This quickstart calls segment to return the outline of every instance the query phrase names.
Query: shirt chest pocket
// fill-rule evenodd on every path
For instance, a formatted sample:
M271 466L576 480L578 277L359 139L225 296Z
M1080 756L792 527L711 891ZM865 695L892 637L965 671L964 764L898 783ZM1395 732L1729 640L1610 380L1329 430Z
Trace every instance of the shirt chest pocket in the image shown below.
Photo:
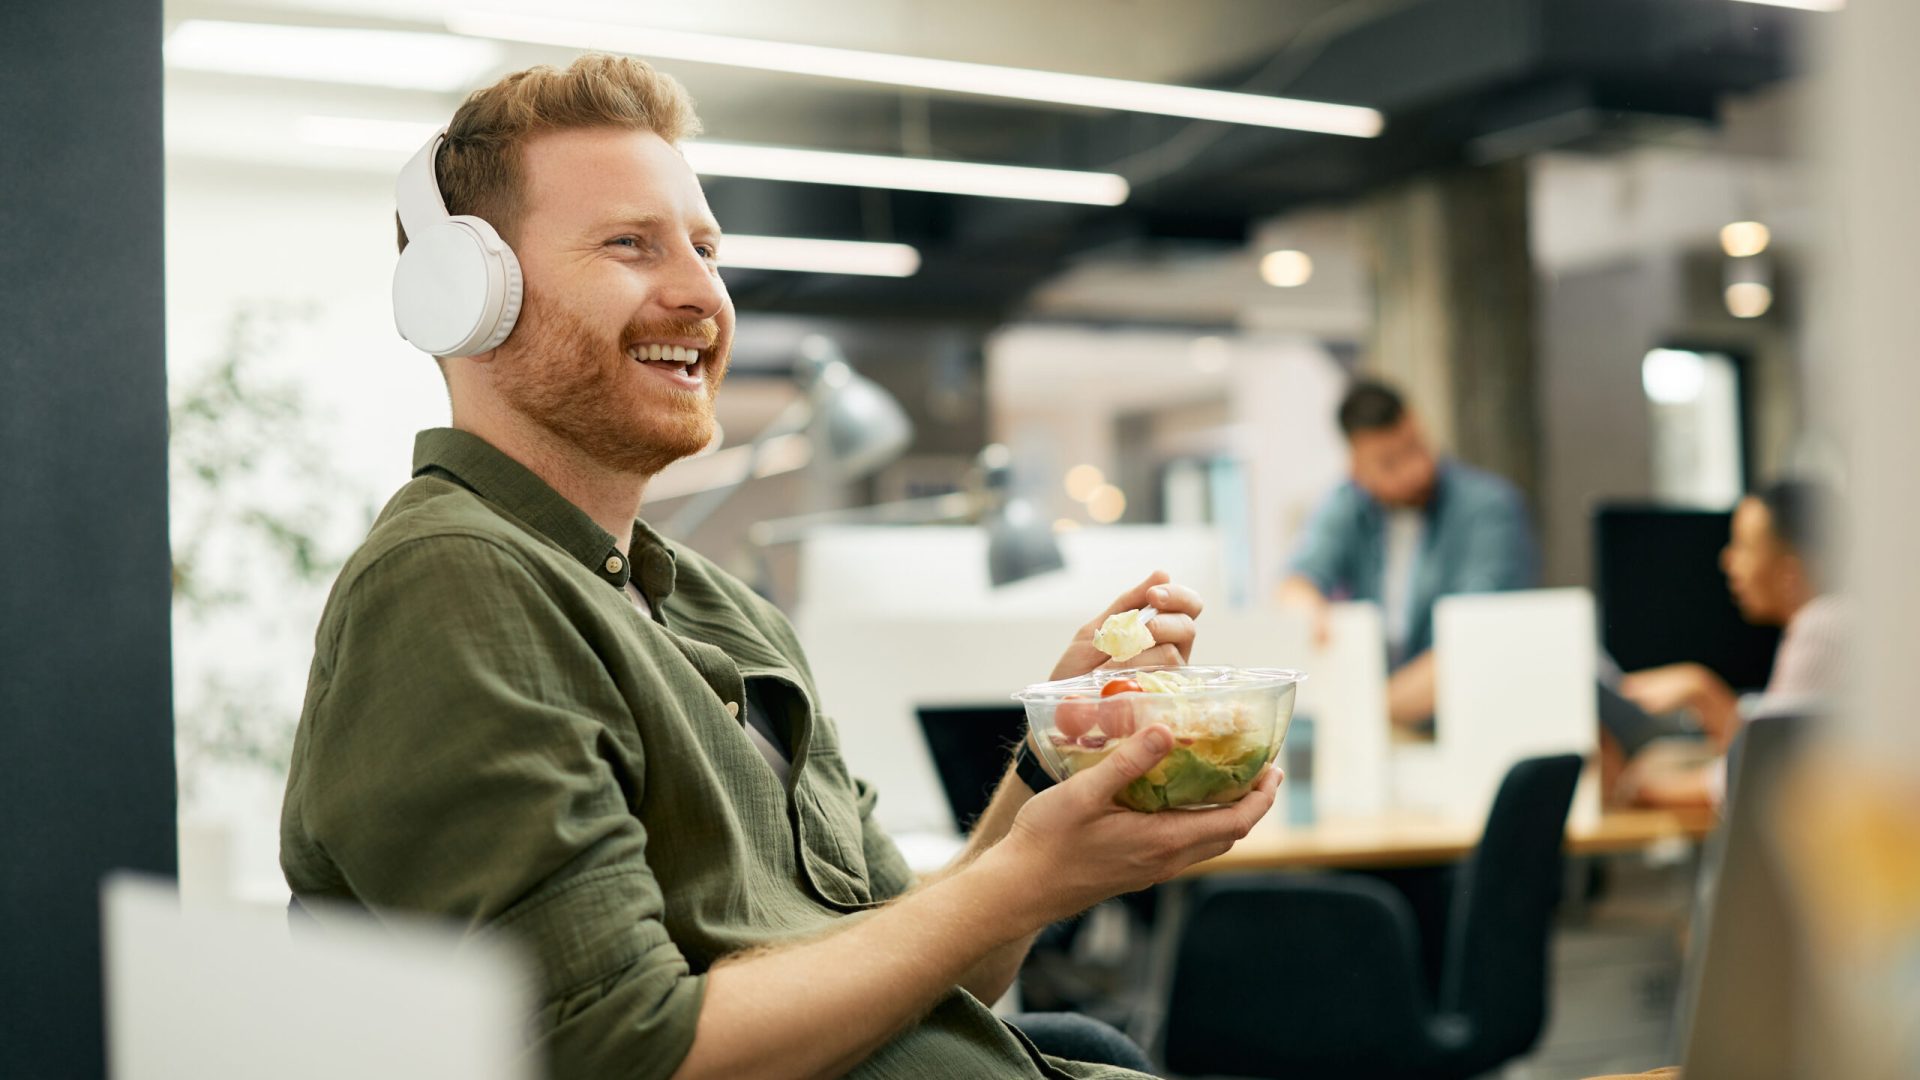
M835 746L815 744L809 747L792 799L801 869L818 896L839 908L861 908L873 902L864 852L863 828L854 784Z

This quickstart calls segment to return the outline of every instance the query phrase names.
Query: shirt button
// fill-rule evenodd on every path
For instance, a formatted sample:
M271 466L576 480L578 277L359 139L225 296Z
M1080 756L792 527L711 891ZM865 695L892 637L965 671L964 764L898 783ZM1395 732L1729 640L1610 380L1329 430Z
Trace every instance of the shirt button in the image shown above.
M738 702L732 701L725 702L726 709L731 717L737 719L739 714L740 707Z
M611 574L618 574L622 569L624 564L622 559L617 555L610 555L605 564L606 571Z

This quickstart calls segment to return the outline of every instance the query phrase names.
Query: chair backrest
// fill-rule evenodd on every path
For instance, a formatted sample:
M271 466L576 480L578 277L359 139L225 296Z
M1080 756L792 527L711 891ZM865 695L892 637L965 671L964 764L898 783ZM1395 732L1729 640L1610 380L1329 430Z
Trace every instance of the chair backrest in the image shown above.
M1389 885L1365 875L1288 874L1223 875L1194 882L1187 899L1167 999L1161 1058L1178 1074L1267 1077L1413 1075L1431 1058L1427 1034L1428 1003L1418 975L1418 933L1405 900Z
M1524 759L1510 768L1496 795L1480 844L1460 874L1453 906L1439 1010L1462 1017L1470 1025L1469 1056L1493 1064L1524 1052L1537 1040L1545 1023L1551 918L1562 891L1565 824L1583 761L1572 754Z
M1801 990L1808 985L1806 934L1792 910L1784 868L1772 844L1771 819L1812 717L1805 715L1757 716L1744 725L1728 756L1729 789L1721 824L1708 843L1702 865L1705 888L1694 913L1690 946L1683 970L1677 1028L1687 1075L1740 1077L1751 1080L1797 1075L1810 1047L1795 1021L1805 1010Z

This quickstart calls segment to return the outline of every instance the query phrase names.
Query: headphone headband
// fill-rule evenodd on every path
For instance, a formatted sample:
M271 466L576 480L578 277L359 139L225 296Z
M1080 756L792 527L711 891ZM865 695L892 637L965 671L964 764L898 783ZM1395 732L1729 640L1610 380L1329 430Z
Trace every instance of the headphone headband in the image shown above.
M396 182L396 201L401 222L410 239L434 224L448 219L449 215L437 184L436 167L437 151L446 138L447 128L443 127L434 133L403 167Z
M396 266L392 292L396 327L406 340L434 356L470 356L494 349L508 337L518 317L524 288L518 258L490 224L475 215L449 216L436 179L436 153L447 137L444 126L403 166L395 185L397 210L408 240Z

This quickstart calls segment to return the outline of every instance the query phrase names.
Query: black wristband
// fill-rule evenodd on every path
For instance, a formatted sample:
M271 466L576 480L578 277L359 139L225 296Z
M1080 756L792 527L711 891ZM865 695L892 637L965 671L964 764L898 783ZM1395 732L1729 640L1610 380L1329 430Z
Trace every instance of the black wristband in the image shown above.
M1055 785L1057 781L1050 775L1034 753L1029 742L1023 738L1014 760L1015 774L1036 794Z

